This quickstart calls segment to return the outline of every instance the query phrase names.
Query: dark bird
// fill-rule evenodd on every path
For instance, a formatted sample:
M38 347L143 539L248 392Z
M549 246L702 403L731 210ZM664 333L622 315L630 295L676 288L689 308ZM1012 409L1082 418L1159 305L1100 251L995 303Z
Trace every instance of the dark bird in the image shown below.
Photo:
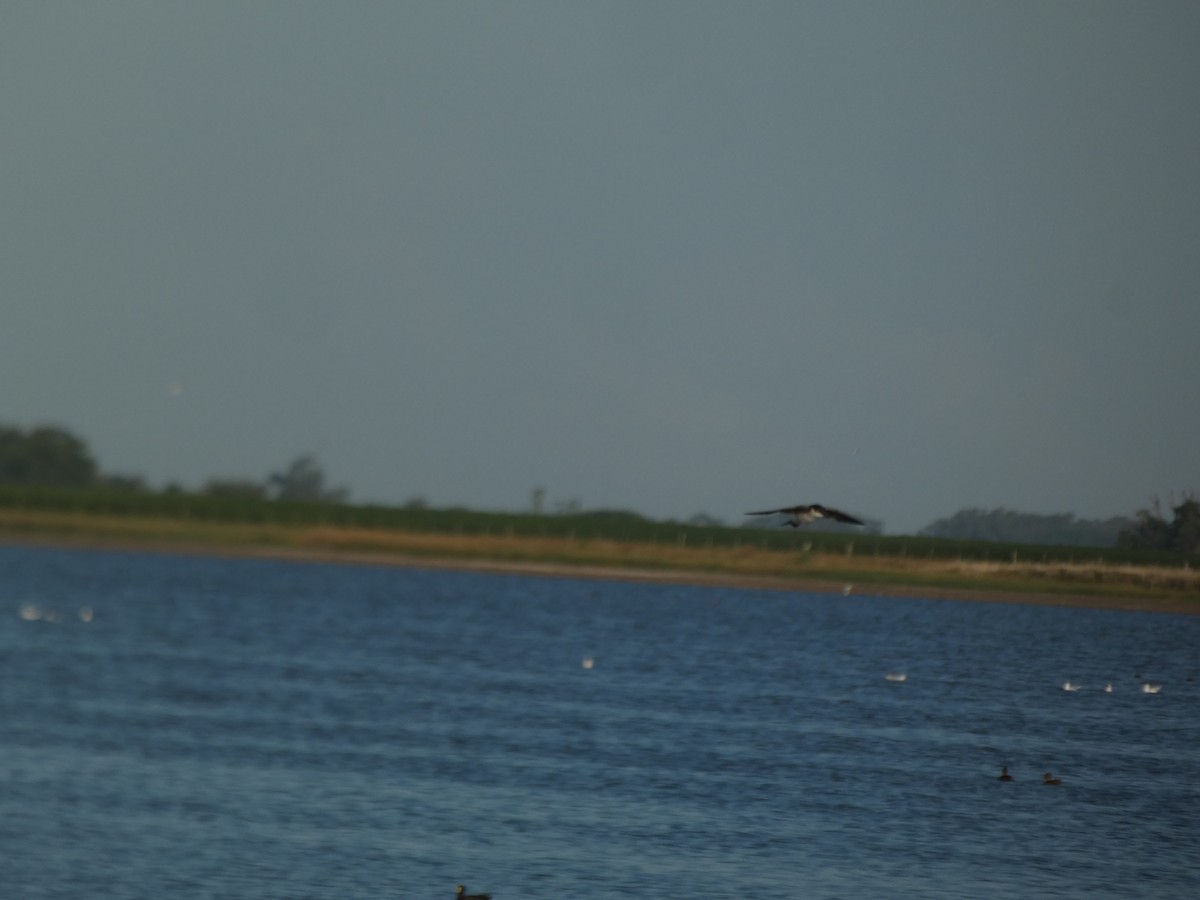
M491 895L487 893L469 894L465 893L465 889L464 885L460 884L457 886L456 897L460 900L491 900Z
M1061 779L1054 777L1047 771L1043 776L1043 785L1054 786L1061 785Z
M1009 782L1014 781L1013 777L1008 771L1006 766L1002 766L1002 771L998 778L999 781Z
M783 514L789 517L783 524L798 527L802 524L807 524L822 518L828 518L838 522L856 525L864 525L865 523L843 512L817 504L803 505L761 511L749 512L744 515L766 515Z

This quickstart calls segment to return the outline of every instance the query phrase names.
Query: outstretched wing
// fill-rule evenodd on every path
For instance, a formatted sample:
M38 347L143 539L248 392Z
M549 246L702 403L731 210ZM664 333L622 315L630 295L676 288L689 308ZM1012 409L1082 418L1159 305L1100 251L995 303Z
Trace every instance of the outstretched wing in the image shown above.
M818 505L814 505L812 509L823 517L831 518L839 522L858 525L864 525L865 523L839 510L834 509Z
M763 515L778 514L804 516L815 510L818 516L824 508L818 505L798 505L782 508L746 513L746 515Z

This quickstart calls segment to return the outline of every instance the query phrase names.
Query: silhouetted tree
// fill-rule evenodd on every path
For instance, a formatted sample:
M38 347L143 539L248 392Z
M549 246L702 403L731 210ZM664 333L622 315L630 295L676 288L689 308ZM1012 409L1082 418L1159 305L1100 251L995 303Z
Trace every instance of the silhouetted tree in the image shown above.
M64 429L42 426L25 433L13 427L0 427L0 482L32 486L81 487L95 484L97 477L97 466L86 445L82 440Z
M337 503L345 502L348 497L348 492L345 488L329 489L325 488L325 477L323 469L312 455L303 455L293 460L284 472L272 474L269 478L269 484L274 488L276 498L281 500L314 501Z
M109 490L125 493L133 493L137 494L149 492L149 488L144 478L136 475L121 475L114 474L101 476L98 482L101 486Z
M245 500L265 500L267 496L267 489L265 485L249 479L210 479L200 492L208 496L231 498L239 498Z
M1174 509L1175 517L1172 525L1174 532L1174 549L1182 553L1195 554L1200 554L1200 502L1193 496Z
M1155 497L1151 509L1139 510L1134 524L1119 535L1118 546L1130 548L1142 548L1166 550L1188 554L1200 554L1200 501L1195 492L1187 492L1179 505L1172 507L1173 519L1169 523L1162 514L1160 501Z

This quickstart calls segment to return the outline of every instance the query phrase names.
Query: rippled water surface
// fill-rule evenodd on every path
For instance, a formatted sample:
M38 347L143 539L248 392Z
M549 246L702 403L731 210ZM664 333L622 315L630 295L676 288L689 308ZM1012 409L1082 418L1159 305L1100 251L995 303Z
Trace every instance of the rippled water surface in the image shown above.
M452 898L457 882L504 899L548 897L861 898L932 897L1200 897L1200 617L989 604L257 561L0 547L0 898ZM1041 786L1044 770L1063 778L1061 787ZM1013 784L996 781L1001 764L1017 777ZM1143 680L1162 684L1160 694L1143 693Z

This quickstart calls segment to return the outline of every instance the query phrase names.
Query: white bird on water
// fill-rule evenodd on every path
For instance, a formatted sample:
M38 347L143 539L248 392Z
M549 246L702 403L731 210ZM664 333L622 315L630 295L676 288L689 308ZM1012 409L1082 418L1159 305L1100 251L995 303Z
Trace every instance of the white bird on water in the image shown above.
M1162 688L1162 685L1143 681L1142 688L1143 693L1152 694L1156 694L1160 692Z
M1069 680L1063 683L1062 688L1065 691L1072 692L1076 691L1080 689L1080 685L1074 683Z

